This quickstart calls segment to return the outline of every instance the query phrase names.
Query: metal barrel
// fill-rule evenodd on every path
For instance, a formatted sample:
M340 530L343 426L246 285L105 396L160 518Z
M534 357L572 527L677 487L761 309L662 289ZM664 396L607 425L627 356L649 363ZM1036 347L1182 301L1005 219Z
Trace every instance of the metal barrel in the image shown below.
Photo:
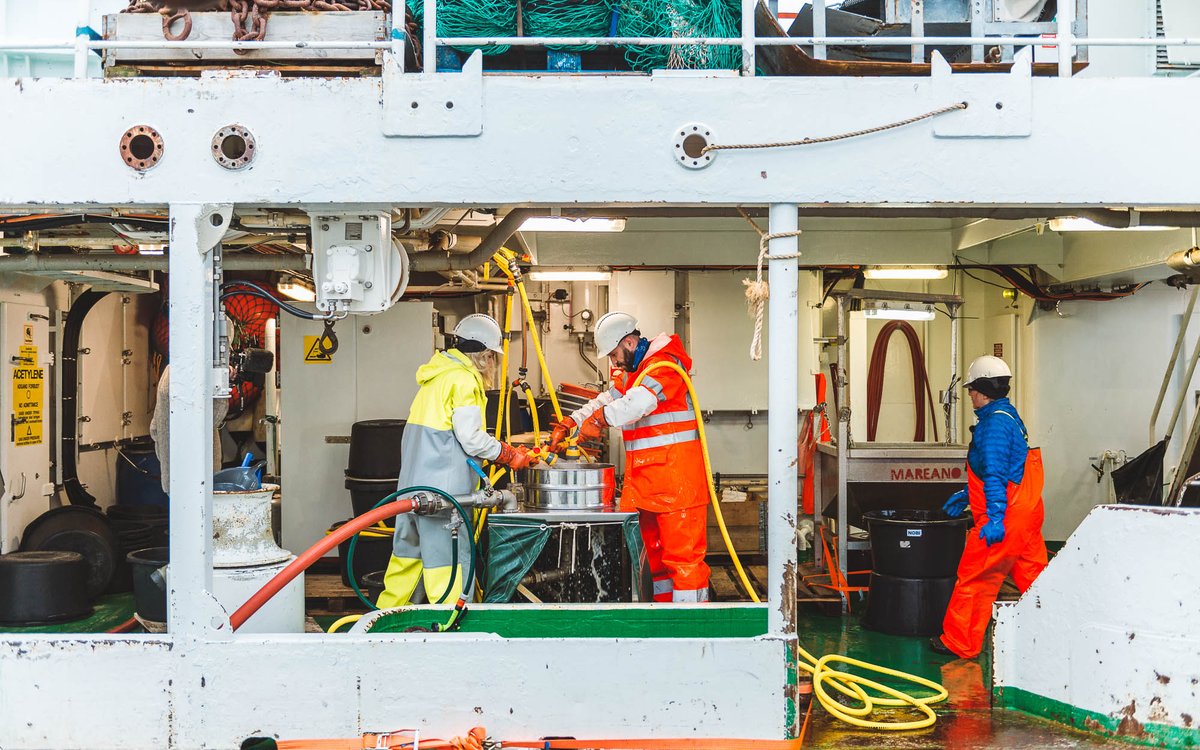
M615 468L609 464L569 462L560 460L555 465L534 467L524 470L525 504L536 509L549 510L583 510L613 507L615 495Z

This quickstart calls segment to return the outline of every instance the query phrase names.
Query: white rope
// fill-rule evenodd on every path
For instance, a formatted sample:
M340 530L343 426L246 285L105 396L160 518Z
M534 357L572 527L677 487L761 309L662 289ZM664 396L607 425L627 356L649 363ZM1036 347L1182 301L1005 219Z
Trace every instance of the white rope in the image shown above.
M746 212L739 207L738 211L750 224L760 236L760 246L757 263L755 280L744 279L745 295L750 315L755 319L754 332L750 348L750 358L755 361L761 360L762 338L762 330L766 304L770 294L769 283L763 279L763 266L765 260L791 260L800 258L802 253L778 254L768 254L769 244L771 240L789 237L797 237L802 234L802 230L774 233L768 233L761 229Z

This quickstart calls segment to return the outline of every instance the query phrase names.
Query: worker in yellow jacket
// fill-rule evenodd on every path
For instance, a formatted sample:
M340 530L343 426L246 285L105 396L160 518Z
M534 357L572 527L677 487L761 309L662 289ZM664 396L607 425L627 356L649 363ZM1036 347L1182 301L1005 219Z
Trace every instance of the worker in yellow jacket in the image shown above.
M468 457L487 460L518 470L537 462L530 450L503 443L485 432L483 415L486 400L482 373L495 369L503 334L494 318L476 313L463 319L454 330L456 346L437 353L416 371L416 379L421 388L414 399L402 437L399 487L430 486L455 496L471 493L477 488L477 478L466 462ZM454 602L469 583L462 581L463 567L469 565L470 545L464 542L458 548L458 560L454 559L450 527L453 509L428 516L402 515L397 517L392 556L385 577L385 589L376 603L381 609L409 604L420 581L430 602ZM472 533L468 525L459 534Z

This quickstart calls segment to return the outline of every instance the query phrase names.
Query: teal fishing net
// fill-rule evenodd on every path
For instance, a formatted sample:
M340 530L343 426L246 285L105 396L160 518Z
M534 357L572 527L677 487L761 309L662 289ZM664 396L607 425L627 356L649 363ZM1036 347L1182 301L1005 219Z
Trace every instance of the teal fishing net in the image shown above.
M740 36L740 0L521 0L521 32L530 37L608 36L614 13L617 19L616 35L626 37L701 37L736 38ZM438 0L438 35L447 37L516 36L518 32L518 0ZM741 62L741 47L696 45L676 46L655 45L651 46L623 46L625 58L633 70L646 71L665 68L704 69L738 69ZM423 0L405 0L419 28L423 25ZM483 47L484 55L507 53L509 46ZM563 48L578 51L593 49L589 45ZM467 52L474 48L456 48Z
M735 38L740 36L740 4L738 0L608 0L618 15L616 36L665 37L710 37ZM645 71L666 68L701 69L738 69L741 63L741 51L739 46L715 46L697 45L675 46L656 45L652 46L630 46L625 48L625 59L633 69Z
M517 37L517 0L437 0L438 35L442 37ZM424 32L423 0L407 0L407 4L418 27L418 35ZM484 55L497 55L509 51L509 46L480 47ZM461 51L472 52L476 47L455 47Z
M613 12L610 7L609 0L525 0L522 4L525 35L532 37L554 37L575 36L598 37L608 36ZM595 49L595 45L555 46L550 48L568 51L586 51Z

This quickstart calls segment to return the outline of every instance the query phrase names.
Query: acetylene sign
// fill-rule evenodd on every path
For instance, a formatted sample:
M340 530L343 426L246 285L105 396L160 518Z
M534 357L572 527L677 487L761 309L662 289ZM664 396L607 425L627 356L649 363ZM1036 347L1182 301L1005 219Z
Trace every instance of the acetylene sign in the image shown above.
M22 345L19 351L19 364L13 368L12 377L13 394L12 441L16 446L38 445L43 442L44 392L45 369L38 364L37 347L30 345Z

